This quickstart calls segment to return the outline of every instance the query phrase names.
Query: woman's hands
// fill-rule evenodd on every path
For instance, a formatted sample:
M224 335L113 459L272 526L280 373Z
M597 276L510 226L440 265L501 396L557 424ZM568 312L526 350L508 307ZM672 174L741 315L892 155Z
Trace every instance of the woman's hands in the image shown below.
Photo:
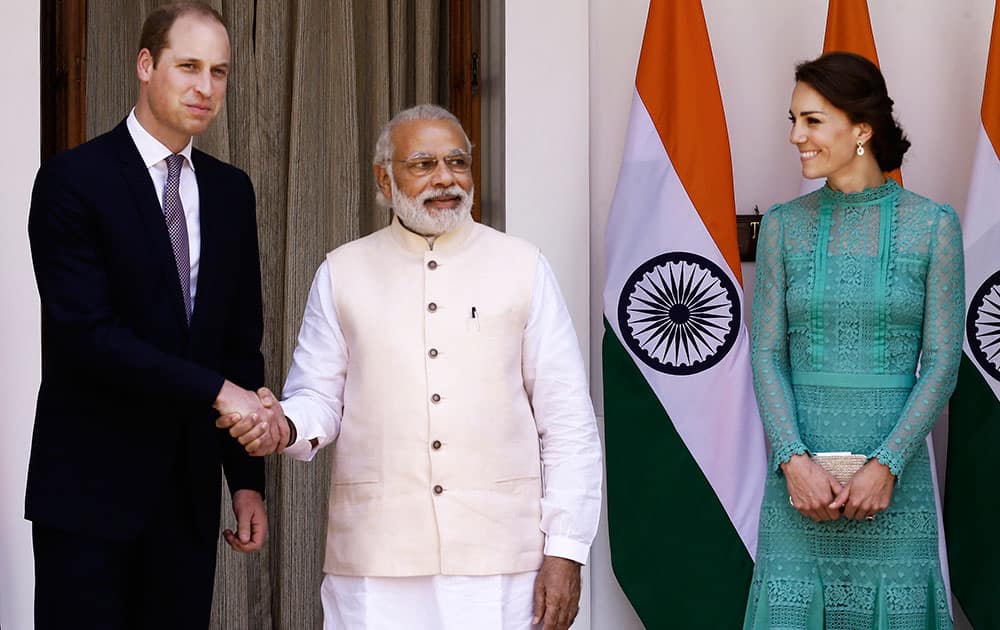
M844 492L844 488L826 471L804 454L795 455L787 462L780 465L785 476L789 495L793 507L803 515L817 522L837 519L841 517L840 508L833 500Z
M895 485L896 478L891 472L889 468L876 459L871 459L857 472L838 494L831 506L839 510L843 507L843 515L847 518L859 520L865 519L873 520L876 514L886 509L890 502Z
M869 460L844 487L807 455L794 455L788 462L781 464L792 505L803 515L817 522L837 519L843 516L850 519L861 520L865 519L872 520L876 514L886 509L891 501L896 479L887 466L875 459Z

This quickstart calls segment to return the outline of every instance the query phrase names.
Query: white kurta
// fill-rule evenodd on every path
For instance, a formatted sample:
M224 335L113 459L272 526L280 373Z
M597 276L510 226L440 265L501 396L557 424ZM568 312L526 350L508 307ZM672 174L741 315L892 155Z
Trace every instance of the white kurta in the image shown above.
M324 612L324 630L363 629L368 630L525 630L538 627L531 624L535 571L514 574L483 576L431 576L382 578L326 575L323 581L321 595Z
M598 525L602 471L599 446L587 379L572 322L549 263L539 256L528 322L523 336L522 371L525 389L532 405L540 442L540 456L544 473L540 528L546 535L544 554L585 562ZM534 572L495 576L460 576L442 575L389 578L325 576L322 591L326 628L422 628L441 630L453 628L520 629L530 628ZM331 278L325 261L314 276L292 364L284 388L283 410L295 423L299 439L284 453L299 460L311 460L319 449L333 442L338 435L343 408L344 377L348 360L347 348L333 302ZM319 441L314 449L308 441L313 437Z

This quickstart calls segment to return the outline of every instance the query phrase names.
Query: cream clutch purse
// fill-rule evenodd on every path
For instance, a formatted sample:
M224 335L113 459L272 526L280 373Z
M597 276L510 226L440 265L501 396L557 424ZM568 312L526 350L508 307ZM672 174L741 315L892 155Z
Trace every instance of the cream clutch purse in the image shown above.
M824 452L820 453L812 453L811 459L834 477L841 485L845 485L853 476L868 460L867 456L860 454L855 454L848 452Z

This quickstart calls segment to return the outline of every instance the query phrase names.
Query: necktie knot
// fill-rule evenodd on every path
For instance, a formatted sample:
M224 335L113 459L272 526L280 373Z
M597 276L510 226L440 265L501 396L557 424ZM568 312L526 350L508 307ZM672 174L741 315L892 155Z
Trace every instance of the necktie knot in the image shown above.
M166 160L168 171L168 178L178 177L182 166L184 157L179 154L172 154L166 158Z

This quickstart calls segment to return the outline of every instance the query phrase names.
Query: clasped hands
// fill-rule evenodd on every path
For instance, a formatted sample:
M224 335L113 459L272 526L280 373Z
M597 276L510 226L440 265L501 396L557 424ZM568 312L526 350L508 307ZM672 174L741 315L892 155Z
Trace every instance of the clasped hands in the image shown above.
M215 423L217 428L224 429L243 446L250 455L261 456L283 451L289 441L290 429L280 404L268 388L262 387L255 393L240 387L226 380L216 399L214 407L220 415Z
M842 485L807 455L801 454L780 465L785 477L790 500L794 508L803 515L817 522L845 518L859 520L872 520L876 514L887 509L897 480L888 467L875 459L869 460L850 480L846 485Z

